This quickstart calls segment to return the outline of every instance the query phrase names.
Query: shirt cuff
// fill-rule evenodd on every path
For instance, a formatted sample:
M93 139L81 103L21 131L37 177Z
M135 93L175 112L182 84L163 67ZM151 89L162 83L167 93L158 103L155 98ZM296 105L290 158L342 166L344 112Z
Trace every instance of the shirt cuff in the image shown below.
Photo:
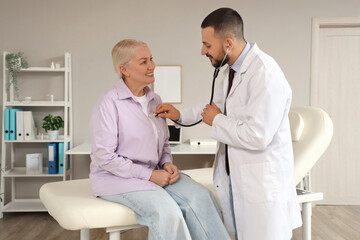
M140 172L138 177L141 179L148 180L149 180L152 174L152 172L153 170L149 168L142 167L142 170Z
M170 158L166 158L162 159L159 163L159 167L162 168L163 165L168 162L172 163L172 159Z
M214 126L215 125L219 122L222 117L226 117L224 114L220 113L218 114L214 117L212 125Z
M179 117L180 118L176 121L180 123L182 122L181 112Z
M180 112L180 116L178 120L173 122L175 123L174 124L175 128L182 128L180 127L182 126L176 123L180 123L181 125L182 122L181 114Z
M216 138L217 126L221 120L221 119L227 118L226 117L224 114L219 113L220 114L217 114L213 120L212 124L211 137L217 140L219 140Z

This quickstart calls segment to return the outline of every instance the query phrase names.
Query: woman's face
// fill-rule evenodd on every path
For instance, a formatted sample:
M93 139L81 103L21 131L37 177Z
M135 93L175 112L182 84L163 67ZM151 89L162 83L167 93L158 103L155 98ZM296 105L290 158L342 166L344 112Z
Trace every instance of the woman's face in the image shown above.
M141 86L146 86L154 82L154 74L155 64L152 58L152 55L149 48L146 46L141 46L139 47L138 47L130 61L125 68L126 68L126 72L124 74L127 80L129 80L134 81L132 82L138 84Z

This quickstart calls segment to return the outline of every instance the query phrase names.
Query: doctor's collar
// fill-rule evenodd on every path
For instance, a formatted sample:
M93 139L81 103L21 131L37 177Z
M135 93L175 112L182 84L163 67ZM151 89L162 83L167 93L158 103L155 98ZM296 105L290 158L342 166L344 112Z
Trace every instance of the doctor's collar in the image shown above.
M239 71L242 64L247 54L251 48L250 42L249 44L248 41L245 47L242 52L233 65L232 65L228 67L232 69L236 72L238 72Z

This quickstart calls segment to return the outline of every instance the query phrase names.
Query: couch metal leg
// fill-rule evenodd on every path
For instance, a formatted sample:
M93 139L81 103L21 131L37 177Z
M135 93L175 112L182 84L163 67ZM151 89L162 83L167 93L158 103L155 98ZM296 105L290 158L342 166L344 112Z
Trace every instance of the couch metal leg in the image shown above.
M110 227L106 228L106 232L110 233L109 234L109 240L120 240L121 234L121 232L132 229L144 227L144 226L137 224L133 225L121 226L114 227Z
M110 232L109 235L109 240L120 240L120 231L116 231L118 232Z
M80 240L90 240L90 229L81 229L80 232Z
M302 203L302 219L303 223L302 230L302 239L305 240L311 240L311 220L312 210L312 206L311 202L306 202Z

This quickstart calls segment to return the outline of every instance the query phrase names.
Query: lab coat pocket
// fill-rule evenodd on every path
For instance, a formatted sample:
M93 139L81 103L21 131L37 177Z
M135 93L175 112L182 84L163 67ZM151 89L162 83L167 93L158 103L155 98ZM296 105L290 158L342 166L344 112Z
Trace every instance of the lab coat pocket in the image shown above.
M253 203L263 203L272 202L276 198L277 192L277 188L275 178L275 173L272 168L269 162L262 163L248 164L241 166L241 185L244 193L244 197L248 202Z

